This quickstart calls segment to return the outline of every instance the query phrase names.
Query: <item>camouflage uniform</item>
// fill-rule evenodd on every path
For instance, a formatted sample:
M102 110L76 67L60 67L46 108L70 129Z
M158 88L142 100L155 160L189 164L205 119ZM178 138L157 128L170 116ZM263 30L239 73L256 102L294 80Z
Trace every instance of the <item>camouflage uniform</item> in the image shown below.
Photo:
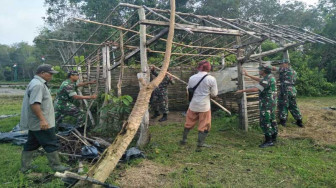
M152 110L156 111L157 112L161 112L164 114L168 114L169 111L168 106L168 85L171 84L169 83L174 84L174 81L170 79L170 78L167 74L159 85L153 92L151 100L151 104ZM158 76L158 73L154 70L150 72L155 76Z
M75 105L73 104L74 100L72 97L77 94L76 90L77 88L77 84L69 79L66 79L61 85L57 93L55 101L55 112L56 125L60 125L58 124L61 123L63 118L67 115L78 118L77 119L77 121L76 125L80 127L83 126L84 122L85 113L81 110Z
M260 125L262 129L265 136L269 136L276 135L278 130L277 131L276 114L276 98L277 96L276 81L273 75L272 74L268 74L260 81L258 86L257 87L259 90L259 98L260 120Z
M296 97L297 91L294 85L297 78L297 74L291 67L285 68L279 67L281 68L278 68L279 73L280 87L280 92L278 100L279 118L281 120L286 121L288 116L288 110L290 111L295 120L301 120L302 118L301 114L296 102Z

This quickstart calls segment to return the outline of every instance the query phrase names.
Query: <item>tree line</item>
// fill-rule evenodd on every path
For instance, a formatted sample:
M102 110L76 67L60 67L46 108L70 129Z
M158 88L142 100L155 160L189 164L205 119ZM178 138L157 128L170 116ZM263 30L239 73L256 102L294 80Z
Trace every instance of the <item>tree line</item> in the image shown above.
M86 0L45 0L45 5L47 9L45 20L46 25L35 38L33 47L24 42L7 46L9 45L0 45L0 80L13 80L12 68L15 62L18 66L19 79L32 78L32 71L36 65L44 62L56 65L60 65L69 59L79 46L78 44L58 43L46 40L52 38L73 41L85 41L97 27L97 25L80 22L73 19L75 17L103 22L107 15L112 14L106 23L117 25L122 25L127 20L126 26L130 27L138 21L138 15L131 17L133 13L128 9L119 8L112 12L120 2L159 8L169 9L169 1L163 0L98 0L94 1ZM336 40L336 0L320 0L316 6L309 6L299 1L288 1L282 4L277 0L178 0L176 11L229 18L239 18L247 20L274 24L291 25L306 29L334 40ZM335 45L325 44L306 44L302 47L290 51L292 65L297 69L299 75L298 86L299 94L310 95L314 96L336 94L336 51ZM120 34L111 35L119 31L107 27L103 27L91 38L90 43L99 43L111 36L110 40L116 40ZM185 36L184 32L176 32L175 39L187 44L201 37L197 34ZM84 46L75 55L87 57L96 47L94 46ZM162 59L163 55L149 54L149 61L155 62ZM276 47L275 44L266 43L262 45L263 50ZM178 52L190 51L188 48L184 49L174 46L173 51ZM164 43L159 42L155 45L155 49L164 49ZM269 57L265 57L264 60L279 59L280 54ZM135 58L129 60L127 64L136 64ZM172 65L182 60L172 58ZM127 33L124 40L132 37L131 33ZM227 60L234 63L235 59L229 56ZM215 42L228 42L222 38ZM155 29L148 26L148 33ZM134 30L139 30L138 26ZM115 56L120 56L117 52Z

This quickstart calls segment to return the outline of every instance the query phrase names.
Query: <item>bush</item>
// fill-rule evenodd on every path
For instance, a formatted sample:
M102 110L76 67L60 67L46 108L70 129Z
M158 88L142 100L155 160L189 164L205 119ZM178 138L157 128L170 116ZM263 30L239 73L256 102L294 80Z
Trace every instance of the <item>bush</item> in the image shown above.
M336 94L336 83L329 83L325 77L326 74L324 69L320 70L316 67L312 67L308 66L312 63L307 63L312 61L312 60L309 55L305 55L300 52L297 51L290 54L291 58L291 62L293 67L296 71L298 75L298 78L296 84L296 88L298 92L299 95L304 96L326 96Z

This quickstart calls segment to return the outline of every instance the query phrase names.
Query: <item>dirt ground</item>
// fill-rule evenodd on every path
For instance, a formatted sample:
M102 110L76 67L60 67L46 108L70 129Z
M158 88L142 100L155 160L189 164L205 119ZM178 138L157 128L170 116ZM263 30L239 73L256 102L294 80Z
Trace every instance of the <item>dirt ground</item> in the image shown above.
M318 100L311 103L304 103L299 105L301 112L303 115L305 128L299 129L295 126L287 127L282 129L280 133L280 137L295 138L308 138L313 139L316 144L323 145L336 144L336 110L326 109L326 107L322 107Z
M150 126L157 125L165 125L175 123L184 123L185 121L185 117L183 113L185 113L186 112L178 111L172 111L174 112L169 112L168 116L168 120L163 122L159 122L158 120L163 116L161 115L158 117L154 119L152 119L150 118L150 123L149 121ZM152 114L150 114L150 116L151 118Z
M167 167L157 164L148 160L143 160L142 162L135 167L131 168L129 168L124 172L120 174L120 178L116 181L119 183L120 187L141 187L145 188L152 187L163 187L161 186L169 187L169 183L166 178L172 170Z

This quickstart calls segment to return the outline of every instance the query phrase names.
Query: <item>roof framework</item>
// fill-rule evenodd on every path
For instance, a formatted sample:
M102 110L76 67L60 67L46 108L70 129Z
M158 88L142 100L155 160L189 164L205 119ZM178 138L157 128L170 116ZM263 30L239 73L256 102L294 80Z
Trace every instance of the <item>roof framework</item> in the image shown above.
M176 32L174 44L175 47L172 54L174 57L175 65L179 65L187 63L192 60L197 61L209 57L219 57L231 54L236 54L238 48L244 51L244 57L251 55L260 44L267 39L271 40L283 46L284 50L293 47L309 42L325 44L325 43L336 44L336 41L327 38L294 26L284 25L278 25L248 21L240 19L231 19L214 17L209 15L198 15L190 13L176 12L176 22L175 26ZM151 45L158 41L166 42L165 35L168 31L169 19L170 10L152 8L124 3L120 3L117 7L115 7L102 23L78 18L76 20L98 25L96 29L85 42L68 41L56 39L48 39L52 41L75 43L80 44L76 51L63 63L68 64L75 54L85 45L90 45L99 46L80 64L84 64L89 58L93 62L97 57L93 56L100 47L106 45L110 45L114 46L111 51L115 51L118 55L120 36L117 40L110 42L112 37L119 33L115 32L109 37L100 43L88 43L101 27L109 27L123 31L124 36L129 33L133 35L124 41L126 61L140 51L139 47L139 32L133 29L142 24L149 26L151 32L146 35L149 40L147 44L148 52L153 53L164 53L164 49L158 49ZM127 9L126 11L131 16L120 26L105 23L117 9ZM137 15L137 10L144 7L146 15L146 20L140 20L130 27L128 21L133 17ZM236 43L236 37L241 37L242 41L240 45ZM194 35L200 36L195 40L191 40ZM120 62L120 54L115 60ZM255 53L252 57L259 57ZM118 66L118 62L112 69ZM247 61L251 58L244 58ZM265 52L259 55L265 55Z

